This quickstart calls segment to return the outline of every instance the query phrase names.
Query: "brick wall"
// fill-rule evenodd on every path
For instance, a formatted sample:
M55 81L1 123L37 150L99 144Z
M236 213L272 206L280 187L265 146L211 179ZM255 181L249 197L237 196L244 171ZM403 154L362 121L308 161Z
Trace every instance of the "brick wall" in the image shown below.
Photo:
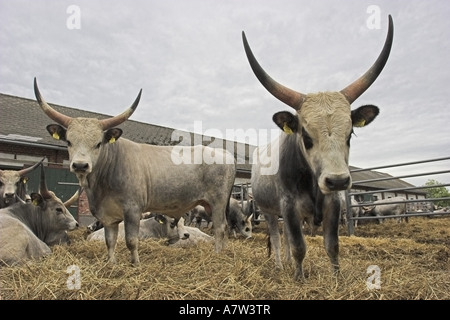
M50 166L62 166L63 162L68 160L69 158L67 150L62 150L48 149L30 146L20 145L18 144L0 143L0 153L4 153L16 155L32 156L41 157L46 157L48 160Z

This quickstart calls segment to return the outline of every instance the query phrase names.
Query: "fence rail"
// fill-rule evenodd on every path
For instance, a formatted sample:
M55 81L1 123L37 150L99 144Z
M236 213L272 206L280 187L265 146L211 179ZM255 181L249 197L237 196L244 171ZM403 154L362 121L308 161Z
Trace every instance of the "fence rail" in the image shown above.
M374 201L355 204L351 204L351 197L359 195L368 195L376 193L384 193L388 192L395 193L399 193L414 190L425 190L431 188L450 186L450 183L441 183L436 185L399 188L374 189L369 191L353 192L345 191L346 205L346 213L348 233L351 235L354 234L354 222L357 220L368 220L379 219L400 218L424 216L437 216L446 215L450 216L450 211L436 212L432 209L427 211L419 212L408 210L403 214L399 215L377 216L367 216L353 217L351 213L353 207L359 207L374 206ZM359 183L369 184L375 182L408 178L432 175L441 175L446 173L450 173L450 170L439 170L441 171L425 172L421 173L387 177L372 179L353 181L353 185L357 185ZM359 172L368 171L413 165L418 165L433 162L450 160L450 157L439 158L401 163L380 166L368 168L351 170L351 172ZM421 203L430 204L434 207L434 203L438 201L443 201L450 200L450 197L442 197L432 198L428 197L423 199L406 199L403 201L380 201L376 203L376 205L404 203L407 204ZM448 166L450 169L450 164Z

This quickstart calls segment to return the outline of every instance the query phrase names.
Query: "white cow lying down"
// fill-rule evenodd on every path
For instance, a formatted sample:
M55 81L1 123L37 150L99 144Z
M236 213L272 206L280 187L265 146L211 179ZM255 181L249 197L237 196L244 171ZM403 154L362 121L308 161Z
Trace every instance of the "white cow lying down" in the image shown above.
M176 226L174 223L176 219L164 215L158 214L155 216L147 219L143 219L140 221L139 234L139 239L154 238L167 238L170 246L185 247L195 244L199 241L213 241L214 238L204 233L197 228L184 226L184 218L180 218ZM88 241L105 241L104 228L102 228L86 236ZM122 221L119 225L118 240L124 240L125 238L124 225Z
M184 248L195 245L201 241L214 243L214 237L207 234L203 232L199 229L195 227L185 226L182 227L188 232L190 236L186 239L182 239L173 243L169 244L169 246L178 247L182 247Z

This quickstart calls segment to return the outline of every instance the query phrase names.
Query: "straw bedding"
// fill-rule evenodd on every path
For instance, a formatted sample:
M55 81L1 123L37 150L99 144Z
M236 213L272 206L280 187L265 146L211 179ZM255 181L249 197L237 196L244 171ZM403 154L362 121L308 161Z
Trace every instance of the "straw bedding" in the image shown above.
M257 226L251 239L230 237L223 252L216 254L211 243L202 242L195 246L184 248L167 246L164 240L149 239L141 241L139 249L141 264L135 268L129 264L129 252L123 241L118 242L116 250L118 264L112 265L106 264L106 245L102 242L89 242L85 240L86 228L81 228L70 233L72 244L52 247L53 254L38 261L30 261L21 265L0 267L0 299L64 299L99 300L119 299L123 300L146 299L169 300L242 300L342 299L346 300L405 299L450 300L450 217L439 218L414 218L408 223L398 223L392 219L380 224L370 224L357 227L354 236L348 236L346 228L340 227L340 255L341 273L337 276L332 275L329 260L324 250L322 235L306 236L307 252L304 262L305 280L298 282L293 281L293 267L289 264L282 270L276 269L273 256L268 257L266 248L267 238L264 223ZM380 281L378 287L367 269L374 264L379 268Z

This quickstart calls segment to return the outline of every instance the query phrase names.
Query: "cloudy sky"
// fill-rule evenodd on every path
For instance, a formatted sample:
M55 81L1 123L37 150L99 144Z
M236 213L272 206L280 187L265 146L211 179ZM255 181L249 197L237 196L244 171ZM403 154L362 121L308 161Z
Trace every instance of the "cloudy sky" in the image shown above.
M386 37L388 13L392 15L395 29L393 47L387 65L372 87L352 104L353 108L369 103L379 106L381 111L377 119L367 127L355 129L350 156L350 165L364 168L450 156L450 128L448 102L450 98L450 4L443 0L382 1L288 0L153 0L149 1L99 0L26 0L0 0L0 92L34 99L32 83L36 76L42 93L48 102L111 115L119 114L133 102L139 90L143 89L141 103L130 119L138 121L242 141L241 136L229 137L233 133L249 129L268 133L277 128L271 119L274 112L291 109L266 92L252 72L243 49L241 33L245 32L253 52L265 70L280 83L303 93L342 89L366 71L378 56ZM450 160L422 166L410 166L405 169L387 169L379 170L398 175L450 169ZM450 183L450 175L405 179L420 186L431 178ZM252 144L268 143L259 139Z

